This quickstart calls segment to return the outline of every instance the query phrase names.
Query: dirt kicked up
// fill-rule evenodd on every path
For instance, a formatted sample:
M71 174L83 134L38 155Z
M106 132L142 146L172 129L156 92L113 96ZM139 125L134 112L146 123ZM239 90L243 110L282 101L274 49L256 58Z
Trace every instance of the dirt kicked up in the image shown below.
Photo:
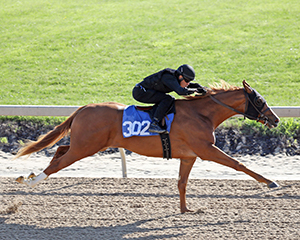
M196 211L192 213L180 214L177 186L177 180L172 178L79 178L53 177L43 182L35 188L31 189L14 182L14 178L0 177L1 194L0 199L0 239L286 239L299 239L300 233L300 181L277 181L282 186L271 191L264 185L252 180L219 180L191 179L188 184L187 195L188 208Z

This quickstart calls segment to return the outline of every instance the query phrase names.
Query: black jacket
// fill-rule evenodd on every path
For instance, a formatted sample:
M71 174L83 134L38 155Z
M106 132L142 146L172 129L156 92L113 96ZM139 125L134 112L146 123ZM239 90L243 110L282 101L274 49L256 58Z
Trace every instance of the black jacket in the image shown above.
M181 87L178 79L179 75L174 69L167 68L163 70L162 70L147 77L140 83L145 89L154 89L154 90L162 92L167 93L174 91L179 95L189 95L195 92L195 88L200 87L202 86L197 83L190 83L188 87L189 88L183 88Z

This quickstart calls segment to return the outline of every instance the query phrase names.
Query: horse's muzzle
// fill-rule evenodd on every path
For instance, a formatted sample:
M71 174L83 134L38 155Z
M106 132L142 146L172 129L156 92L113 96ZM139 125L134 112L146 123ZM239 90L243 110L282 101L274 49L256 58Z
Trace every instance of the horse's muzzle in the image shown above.
M274 113L272 116L268 117L268 122L267 120L266 124L270 129L277 127L279 122L280 122L280 120L278 116Z

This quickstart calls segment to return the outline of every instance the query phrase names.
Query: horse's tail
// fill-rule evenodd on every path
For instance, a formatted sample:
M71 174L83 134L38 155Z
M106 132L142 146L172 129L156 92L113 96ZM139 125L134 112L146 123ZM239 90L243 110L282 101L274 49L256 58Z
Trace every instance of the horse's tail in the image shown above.
M73 113L72 113L70 117L62 123L54 128L54 129L46 134L40 136L37 141L31 141L27 143L20 149L15 157L16 158L36 152L41 150L47 147L49 147L53 145L69 133L72 123L75 117L81 109L85 107L86 106L83 106L79 108Z

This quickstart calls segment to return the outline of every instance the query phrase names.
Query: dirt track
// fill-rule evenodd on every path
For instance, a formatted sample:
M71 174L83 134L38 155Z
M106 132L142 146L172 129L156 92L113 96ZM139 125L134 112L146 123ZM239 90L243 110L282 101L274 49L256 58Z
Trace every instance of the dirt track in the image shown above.
M275 190L270 190L264 185L251 180L210 180L192 179L189 183L187 193L188 206L196 211L196 213L180 214L176 179L126 178L50 178L39 185L34 189L30 189L13 181L13 178L7 178L1 177L0 239L300 239L300 181L277 181L282 186Z

